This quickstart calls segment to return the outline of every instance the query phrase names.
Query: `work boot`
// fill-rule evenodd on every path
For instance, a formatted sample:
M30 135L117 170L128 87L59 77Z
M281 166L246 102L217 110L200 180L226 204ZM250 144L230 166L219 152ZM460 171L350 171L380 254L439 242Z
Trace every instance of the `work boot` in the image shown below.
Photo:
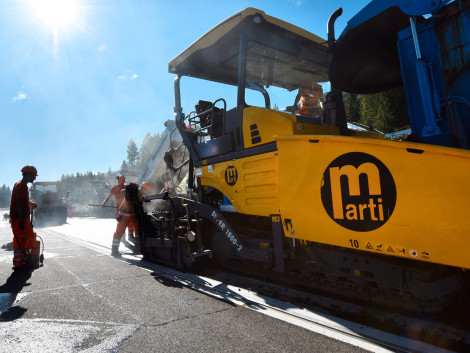
M115 246L114 243L112 247L111 256L113 256L117 257L121 256L121 255L118 250L118 246Z
M12 267L12 269L16 272L24 272L31 271L30 267L29 266L25 264L26 265L16 266Z

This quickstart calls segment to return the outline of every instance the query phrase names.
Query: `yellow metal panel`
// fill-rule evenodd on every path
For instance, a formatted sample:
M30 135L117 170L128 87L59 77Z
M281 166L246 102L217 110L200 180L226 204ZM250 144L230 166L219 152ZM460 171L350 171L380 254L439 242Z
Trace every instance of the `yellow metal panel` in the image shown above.
M279 193L277 153L268 153L236 160L219 163L216 165L202 167L202 172L200 176L202 185L214 187L223 193L231 202L238 212L248 214L266 216L279 213Z
M289 114L285 114L276 111L255 107L244 108L243 115L243 125L244 147L249 148L258 145L274 141L273 135L289 135L293 134L293 121L295 121L295 115Z
M291 237L322 243L466 268L470 268L470 218L467 213L470 208L470 151L404 142L328 136L282 136L277 138L279 158L280 213L284 221L290 218L294 231ZM286 235L290 236L290 229L285 228Z
M339 135L339 129L334 126L326 124L318 124L318 119L311 118L311 123L308 117L303 117L302 122L297 122L297 115L289 113L256 107L249 107L244 109L243 131L244 141L244 147L247 148L271 142L275 140L274 136L281 135ZM372 138L377 139L385 139L385 135L377 132L367 131L350 130L351 136Z

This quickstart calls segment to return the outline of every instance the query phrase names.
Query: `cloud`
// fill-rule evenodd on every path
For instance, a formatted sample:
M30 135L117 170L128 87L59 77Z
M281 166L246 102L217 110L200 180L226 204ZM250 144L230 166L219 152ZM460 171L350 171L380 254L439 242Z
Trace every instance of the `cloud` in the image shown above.
M302 0L289 0L289 2L293 4L295 6L299 6L303 5L304 1Z
M15 102L16 101L21 101L27 99L27 95L24 92L20 91L17 96L16 96L11 99Z
M121 80L134 80L138 78L138 74L134 73L130 73L132 72L129 70L125 74L118 76L118 79Z

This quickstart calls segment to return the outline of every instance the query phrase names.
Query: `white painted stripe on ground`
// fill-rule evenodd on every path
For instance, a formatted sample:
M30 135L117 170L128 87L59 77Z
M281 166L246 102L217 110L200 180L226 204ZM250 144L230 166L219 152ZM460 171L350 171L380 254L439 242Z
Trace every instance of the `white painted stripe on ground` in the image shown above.
M390 353L397 352L397 350L386 349L376 344L367 341L367 338L361 338L355 335L351 335L339 330L313 322L289 315L281 311L274 309L265 307L261 308L255 305L245 306L250 309L271 317L281 320L308 330L336 340L362 348L371 352L380 353Z

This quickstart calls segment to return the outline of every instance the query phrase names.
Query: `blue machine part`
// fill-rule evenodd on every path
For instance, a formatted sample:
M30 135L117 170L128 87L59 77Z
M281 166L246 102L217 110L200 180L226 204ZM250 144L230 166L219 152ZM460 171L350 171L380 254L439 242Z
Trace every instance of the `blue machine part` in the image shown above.
M368 21L391 8L397 7L405 14L409 16L418 16L433 13L439 10L452 0L376 0L372 1L352 18L348 22L347 26L343 32L346 32Z
M228 198L224 195L223 196L223 203L219 205L219 207L221 211L230 212L237 212L236 208L233 205Z
M348 22L347 26L335 43L330 47L331 57L329 72L330 83L337 89L354 94L365 94L382 92L392 88L404 86L407 95L408 109L412 131L411 140L424 143L470 149L470 0L441 1L419 0L374 0ZM420 16L432 14L426 18Z
M467 149L470 149L470 48L470 3L467 1L457 1L444 9L442 18L436 18L436 32L440 44L444 78L447 89L447 100L449 112L450 122L453 129L457 145Z
M403 80L407 96L410 122L414 137L417 141L432 144L469 148L470 128L470 115L470 103L469 69L470 59L469 46L470 32L469 11L462 11L459 1L451 4L430 18L416 24L416 34L413 39L413 25L399 32L398 37L398 46Z
M438 41L434 31L434 25L432 19L428 19L417 24L416 29L420 48L421 58L417 59L415 44L411 28L403 29L398 35L398 46L403 80L407 97L411 129L416 140L434 144L452 146L451 137L447 120L440 110L440 102L435 102L432 96L444 97L446 93L442 73L442 67L440 57ZM436 135L441 136L436 139Z

